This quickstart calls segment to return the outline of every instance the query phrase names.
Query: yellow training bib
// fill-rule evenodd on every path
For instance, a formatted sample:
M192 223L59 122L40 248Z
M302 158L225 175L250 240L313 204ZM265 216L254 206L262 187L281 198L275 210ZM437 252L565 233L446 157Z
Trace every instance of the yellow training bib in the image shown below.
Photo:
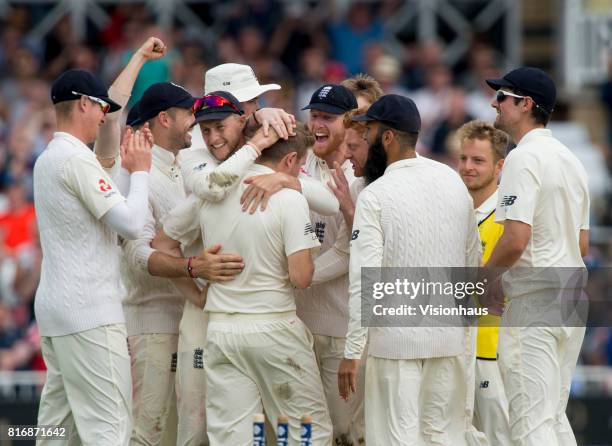
M479 316L477 339L477 358L486 359L497 359L497 349L501 317L492 315ZM504 230L504 226L494 221L495 211L492 211L488 216L479 223L479 230L483 253L482 259L484 264L486 264L497 242L500 238Z

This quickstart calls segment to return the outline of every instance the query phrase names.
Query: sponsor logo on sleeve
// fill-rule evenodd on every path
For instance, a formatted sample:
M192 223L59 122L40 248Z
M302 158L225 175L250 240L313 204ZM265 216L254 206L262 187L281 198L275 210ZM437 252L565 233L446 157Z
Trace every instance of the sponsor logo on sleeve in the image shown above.
M171 372L176 372L177 368L177 353L172 353L171 358L171 362L170 366Z
M309 222L305 224L304 235L306 236L310 235L312 238L312 240L316 240L318 239L314 229L311 223Z
M116 194L117 192L113 189L112 185L108 183L105 179L101 178L98 181L98 190L104 194L104 198L109 198Z
M316 222L315 225L315 233L320 243L323 243L325 232L326 223L324 222Z
M99 188L101 192L105 193L111 190L112 190L112 186L105 181L104 179L100 178L98 182Z
M195 350L194 348L193 364L193 368L196 369L202 369L204 368L203 355L203 349L201 348L196 348Z
M507 207L513 205L515 201L517 198L517 196L513 195L505 195L502 199L501 203L501 207Z

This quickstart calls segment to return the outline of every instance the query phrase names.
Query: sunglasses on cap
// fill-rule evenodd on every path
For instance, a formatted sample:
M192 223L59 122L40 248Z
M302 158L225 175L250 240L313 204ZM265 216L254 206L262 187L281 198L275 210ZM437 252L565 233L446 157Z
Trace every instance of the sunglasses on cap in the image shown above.
M194 103L192 107L192 111L194 114L201 110L205 110L211 108L220 108L225 106L229 106L233 110L235 110L238 114L242 115L243 113L237 106L227 99L221 96L217 95L207 95L197 99Z
M103 113L106 114L109 112L110 108L110 104L99 98L81 93L75 92L76 91L71 91L72 94L86 97L93 102L99 104L101 108Z

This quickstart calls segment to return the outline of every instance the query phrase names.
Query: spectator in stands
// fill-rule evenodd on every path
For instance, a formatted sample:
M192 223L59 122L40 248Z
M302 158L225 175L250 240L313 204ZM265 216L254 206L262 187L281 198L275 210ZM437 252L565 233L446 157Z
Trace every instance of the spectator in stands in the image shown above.
M371 72L374 77L379 83L385 94L397 94L405 96L409 96L409 94L398 82L401 75L401 66L398 60L390 55L384 54L376 59L371 69Z
M32 243L34 236L32 232L35 222L35 212L33 203L27 201L27 191L25 185L17 179L8 185L6 192L9 204L9 208L7 212L0 215L0 226L4 233L4 247L8 252L17 254L22 247Z
M334 52L334 58L344 63L350 74L356 74L364 71L362 58L364 49L368 43L381 40L385 38L385 32L382 25L377 16L373 14L371 4L364 2L353 2L350 6L345 18L339 22L330 26L330 32L332 44L332 48Z
M421 135L419 140L422 145L429 150L431 147L433 135L432 131L437 123L447 118L450 107L449 99L451 95L453 78L449 68L443 64L437 64L427 68L425 80L426 86L418 90L411 96L416 104L421 116Z

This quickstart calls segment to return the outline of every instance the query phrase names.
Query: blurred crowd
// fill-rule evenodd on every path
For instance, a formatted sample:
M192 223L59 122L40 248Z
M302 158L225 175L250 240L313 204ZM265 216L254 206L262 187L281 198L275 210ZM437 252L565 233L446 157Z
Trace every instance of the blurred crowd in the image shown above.
M85 69L99 74L108 86L131 56L131 51L152 35L160 37L171 50L165 58L147 63L143 68L134 88L130 106L151 83L170 80L183 86L194 95L202 95L204 73L209 67L228 62L243 63L252 66L261 83L279 83L283 89L265 94L263 106L280 107L294 112L299 120L306 121L308 115L300 108L307 103L313 91L324 83L335 83L360 72L369 73L379 81L385 92L405 94L414 99L421 113L423 123L418 152L455 166L457 145L452 137L455 129L473 118L494 121L496 112L490 105L493 93L482 80L500 75L504 67L501 54L486 36L475 37L465 59L451 67L445 60L443 43L436 41L421 43L391 39L385 23L397 10L399 1L353 3L343 13L320 16L308 13L303 3L289 2L278 4L272 0L249 0L228 11L222 28L216 25L204 8L198 15L215 30L216 39L198 27L177 26L167 31L155 26L155 18L141 5L108 6L110 21L104 30L88 27L86 39L78 39L68 16L60 20L49 34L37 39L29 37L28 32L44 15L44 6L13 8L2 24L0 35L0 370L45 369L39 350L39 339L33 316L33 300L39 277L41 256L32 197L32 167L52 136L55 124L49 96L50 82L63 71L70 68ZM591 329L585 341L582 362L588 364L612 364L612 329ZM602 102L610 109L609 144L612 148L612 85L612 80L602 87ZM609 265L608 246L596 248L590 261L599 265ZM612 224L609 203L591 220L596 224ZM605 158L612 169L612 158ZM605 156L609 148L600 148Z

